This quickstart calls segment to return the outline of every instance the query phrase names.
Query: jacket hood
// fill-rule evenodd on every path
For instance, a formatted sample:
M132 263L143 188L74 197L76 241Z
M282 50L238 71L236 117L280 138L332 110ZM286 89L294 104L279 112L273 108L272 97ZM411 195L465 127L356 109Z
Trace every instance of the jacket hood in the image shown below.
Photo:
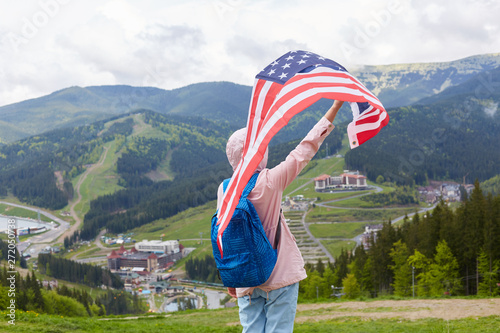
M234 132L228 140L226 147L226 152L228 160L232 167L234 172L242 156L242 152L244 147L244 142L245 144L247 130L245 127ZM268 158L268 150L267 148L262 160L259 164L256 171L260 171L266 167Z

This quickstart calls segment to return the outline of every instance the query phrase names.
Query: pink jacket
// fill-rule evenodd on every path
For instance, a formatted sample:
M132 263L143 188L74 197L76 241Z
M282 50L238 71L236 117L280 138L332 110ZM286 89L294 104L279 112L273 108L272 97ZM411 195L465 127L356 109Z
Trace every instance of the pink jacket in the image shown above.
M248 197L255 207L262 222L264 230L269 240L274 243L279 217L283 191L296 177L314 156L322 143L335 126L323 117L311 130L301 142L287 157L283 162L271 169L264 168L267 161L267 155L259 166L261 170L254 188ZM281 237L278 247L278 257L276 265L270 277L265 283L258 287L265 291L270 291L296 283L307 277L303 259L294 237L285 221L283 214L281 220ZM226 150L230 164L235 168L240 159L246 131L242 129L234 133L228 141ZM236 288L237 297L252 294L254 288ZM223 189L221 184L218 190L218 210L222 202Z

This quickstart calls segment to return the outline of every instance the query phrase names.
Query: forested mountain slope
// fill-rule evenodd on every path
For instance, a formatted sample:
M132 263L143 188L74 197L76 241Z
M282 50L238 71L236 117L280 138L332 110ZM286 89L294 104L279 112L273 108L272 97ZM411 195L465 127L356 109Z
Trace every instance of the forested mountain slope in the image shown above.
M431 98L424 99L421 103L411 106L388 109L392 121L376 137L362 146L351 151L346 156L346 163L349 167L366 171L369 178L373 180L380 175L400 183L425 183L427 179L451 179L462 182L466 174L470 183L476 179L483 181L500 173L500 112L497 111L500 100L500 70L496 69L478 75L458 86L450 88Z

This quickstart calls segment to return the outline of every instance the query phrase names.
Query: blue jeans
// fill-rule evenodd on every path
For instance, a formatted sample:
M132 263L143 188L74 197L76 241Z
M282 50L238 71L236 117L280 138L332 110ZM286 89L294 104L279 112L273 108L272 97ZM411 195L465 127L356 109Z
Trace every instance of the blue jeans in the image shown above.
M293 331L294 321L297 305L299 282L276 290L273 290L268 293L260 289L256 288L251 296L238 297L239 314L241 323L243 327L243 333L268 332L284 332L289 333Z

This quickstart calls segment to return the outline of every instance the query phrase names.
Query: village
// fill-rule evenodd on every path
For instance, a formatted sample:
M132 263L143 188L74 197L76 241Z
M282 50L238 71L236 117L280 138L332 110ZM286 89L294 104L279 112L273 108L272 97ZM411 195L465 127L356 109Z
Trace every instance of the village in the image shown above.
M118 275L124 282L124 289L141 297L148 298L151 312L164 312L181 310L189 308L202 308L206 302L206 307L215 309L222 307L219 301L226 297L225 293L221 291L205 289L208 287L213 288L223 288L222 284L212 283L201 283L197 281L178 279L172 272L175 263L188 255L194 249L185 247L177 240L144 240L134 244L133 248L126 250L123 243L118 250L112 250L107 257L107 265L110 271ZM155 305L155 299L162 299L161 305ZM230 302L223 305L227 307L236 306Z

